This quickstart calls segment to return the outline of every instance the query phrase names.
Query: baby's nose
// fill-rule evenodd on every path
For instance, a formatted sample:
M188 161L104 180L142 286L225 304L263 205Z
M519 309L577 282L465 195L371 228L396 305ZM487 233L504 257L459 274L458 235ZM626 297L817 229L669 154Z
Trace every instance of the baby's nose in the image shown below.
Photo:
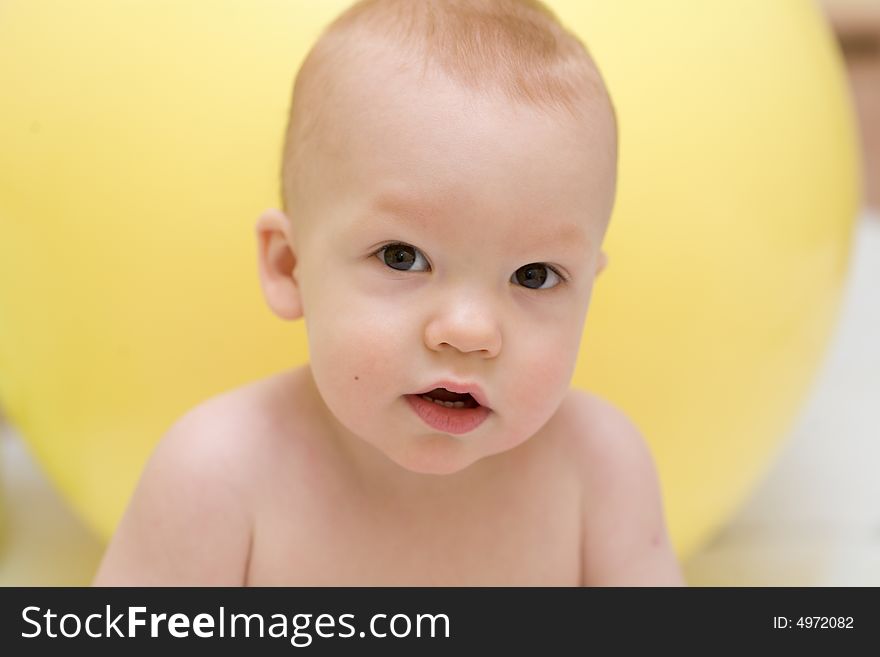
M437 351L453 348L463 353L478 353L486 358L496 357L500 351L502 342L501 328L497 318L490 308L473 303L459 303L434 316L429 322L425 331L425 341L428 348Z

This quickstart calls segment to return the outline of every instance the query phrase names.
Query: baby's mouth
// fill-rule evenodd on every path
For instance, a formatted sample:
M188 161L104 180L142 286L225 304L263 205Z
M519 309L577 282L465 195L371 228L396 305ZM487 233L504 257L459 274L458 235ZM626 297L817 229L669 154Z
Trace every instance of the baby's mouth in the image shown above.
M492 410L487 406L478 402L477 398L485 400L483 393L475 384L453 384L449 386L472 391L457 393L443 387L406 395L406 400L412 409L425 425L437 431L454 435L465 435L479 427L492 414Z
M481 405L468 393L457 393L449 391L444 388L436 388L428 392L418 395L423 399L448 408L456 408L461 409L476 408Z

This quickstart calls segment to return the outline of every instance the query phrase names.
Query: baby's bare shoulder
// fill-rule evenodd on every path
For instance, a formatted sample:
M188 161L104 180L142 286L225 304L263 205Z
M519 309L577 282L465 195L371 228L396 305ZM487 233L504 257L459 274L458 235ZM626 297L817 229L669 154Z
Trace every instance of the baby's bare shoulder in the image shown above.
M570 434L573 440L572 449L577 459L588 501L595 500L598 505L608 508L606 502L613 499L632 500L639 491L649 492L658 482L653 458L648 444L635 424L626 414L609 402L594 394L578 390L572 390L569 412Z
M218 442L234 456L243 456L254 451L254 441L261 441L263 447L267 447L266 442L289 435L290 429L296 427L297 390L290 388L292 373L286 372L261 379L222 393L203 401L183 415L172 428L173 433L183 435L197 447L203 440L216 447Z
M679 585L684 582L667 533L659 478L649 446L634 422L609 402L593 394L574 390L570 410L575 439L574 448L581 474L584 520L584 583L596 585Z
M643 467L652 460L647 443L633 421L623 412L608 401L593 393L572 389L566 401L568 405L567 416L574 448L583 466L595 485L601 485L603 472L607 479L608 473L619 468Z
M263 378L217 395L202 402L190 410L175 423L171 431L192 444L192 449L202 449L217 453L217 458L233 459L240 467L251 465L258 468L267 462L275 462L279 451L295 448L314 433L318 421L314 416L314 405L308 397L309 392L304 389L302 369L287 371Z
M95 581L99 585L236 585L244 582L251 544L254 503L266 464L278 459L283 442L279 436L284 420L271 413L279 380L270 378L218 395L199 404L180 417L160 440L146 464L124 515L106 552Z

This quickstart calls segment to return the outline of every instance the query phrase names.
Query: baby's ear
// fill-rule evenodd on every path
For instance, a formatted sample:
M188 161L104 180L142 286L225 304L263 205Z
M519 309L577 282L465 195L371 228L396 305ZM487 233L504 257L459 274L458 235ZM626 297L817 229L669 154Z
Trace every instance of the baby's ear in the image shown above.
M598 276L608 265L608 259L607 255L604 251L600 251L598 255L596 268L594 276Z
M277 316L286 320L295 320L303 315L301 297L298 283L293 275L297 259L293 248L292 231L289 219L278 209L268 209L260 216L256 223L255 230L258 246L258 264L261 287L268 305Z

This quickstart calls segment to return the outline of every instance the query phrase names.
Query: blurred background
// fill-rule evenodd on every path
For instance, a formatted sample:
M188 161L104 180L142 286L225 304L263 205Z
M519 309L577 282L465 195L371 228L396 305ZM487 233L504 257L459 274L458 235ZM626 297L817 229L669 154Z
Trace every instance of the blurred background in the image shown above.
M753 491L749 500L714 539L685 563L686 579L691 586L880 586L880 396L880 0L821 0L839 39L846 60L860 125L864 162L864 205L856 229L850 272L838 328L811 394L770 473ZM83 585L90 583L104 545L79 522L33 460L26 446L0 416L0 586Z
M880 195L880 0L820 0L822 6L834 28L843 51L859 121L863 154L864 208L856 226L850 274L838 327L810 398L771 473L754 492L749 501L714 540L686 563L686 577L691 585L746 586L880 586L880 445Z

